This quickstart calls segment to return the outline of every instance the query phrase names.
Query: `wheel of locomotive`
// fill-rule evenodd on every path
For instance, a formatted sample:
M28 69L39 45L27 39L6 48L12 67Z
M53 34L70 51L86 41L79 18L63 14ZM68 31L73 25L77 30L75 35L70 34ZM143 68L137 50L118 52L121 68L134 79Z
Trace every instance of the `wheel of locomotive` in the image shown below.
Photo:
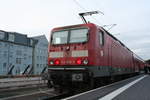
M100 81L100 78L94 78L94 88L98 88L98 87L102 86L103 83L101 79Z
M93 89L99 87L101 82L97 79L93 77L91 77L90 82L90 89Z
M55 92L60 93L64 92L63 91L63 88L60 86L54 86L54 88Z

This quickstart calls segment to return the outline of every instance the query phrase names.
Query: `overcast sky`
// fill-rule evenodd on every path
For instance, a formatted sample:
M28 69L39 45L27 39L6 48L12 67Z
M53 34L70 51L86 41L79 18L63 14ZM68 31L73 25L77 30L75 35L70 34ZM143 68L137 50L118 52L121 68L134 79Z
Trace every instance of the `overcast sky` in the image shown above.
M91 11L96 10L102 11L105 15L95 15L91 18L92 17L87 17L88 20L99 25L103 25L116 24L118 25L116 26L109 31L110 33L115 35L118 38L133 51L144 59L150 59L150 21L149 23L150 15L150 1L148 0L0 0L0 30L11 31L20 32L18 33L28 34L28 36L33 36L45 34L49 41L49 35L52 28L60 26L64 26L69 25L78 24L82 23L82 21L78 15L79 12Z

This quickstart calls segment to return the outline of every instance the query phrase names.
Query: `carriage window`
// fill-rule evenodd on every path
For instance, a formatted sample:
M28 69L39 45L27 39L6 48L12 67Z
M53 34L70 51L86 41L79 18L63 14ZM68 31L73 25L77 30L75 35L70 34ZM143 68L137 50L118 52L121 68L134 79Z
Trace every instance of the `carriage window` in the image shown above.
M67 42L68 35L68 31L57 31L59 32L54 32L52 38L52 44L66 44Z
M103 32L99 32L100 34L99 33L100 39L100 45L102 45L103 47L104 43L104 33Z
M80 29L76 29L70 30L70 39L69 43L75 43L82 42L86 42L87 41L87 37L88 29L86 28L82 28Z

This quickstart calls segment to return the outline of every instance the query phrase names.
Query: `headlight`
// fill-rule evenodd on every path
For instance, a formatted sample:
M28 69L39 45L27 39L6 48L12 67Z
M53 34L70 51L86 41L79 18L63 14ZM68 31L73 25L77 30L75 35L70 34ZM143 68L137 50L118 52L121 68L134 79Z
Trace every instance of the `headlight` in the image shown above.
M52 61L50 61L50 64L53 65L55 63Z
M88 60L86 58L84 61L83 59L83 64L86 64L84 65L88 64Z

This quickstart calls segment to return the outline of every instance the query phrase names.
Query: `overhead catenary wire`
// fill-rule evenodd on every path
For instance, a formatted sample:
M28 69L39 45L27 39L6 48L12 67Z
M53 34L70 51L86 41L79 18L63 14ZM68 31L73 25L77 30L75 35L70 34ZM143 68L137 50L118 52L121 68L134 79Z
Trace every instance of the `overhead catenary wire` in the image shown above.
M88 11L83 7L82 6L78 1L74 0L73 0L77 5L85 11Z
M76 3L76 5L78 5L79 7L85 11L87 11L77 0L73 0ZM99 25L101 25L102 27L105 26L105 25L102 24L102 23L92 16L90 17L97 22ZM114 26L116 26L117 24L110 24L110 25L106 25L106 28L107 26L112 26L110 28L109 27L107 31L108 31L113 28ZM104 15L104 13L100 11L97 11L103 15ZM103 26L102 25L103 25Z
M118 24L108 24L110 25L105 25L101 26L104 27L102 28L110 26L107 30L108 31L113 28L113 27L117 25Z

